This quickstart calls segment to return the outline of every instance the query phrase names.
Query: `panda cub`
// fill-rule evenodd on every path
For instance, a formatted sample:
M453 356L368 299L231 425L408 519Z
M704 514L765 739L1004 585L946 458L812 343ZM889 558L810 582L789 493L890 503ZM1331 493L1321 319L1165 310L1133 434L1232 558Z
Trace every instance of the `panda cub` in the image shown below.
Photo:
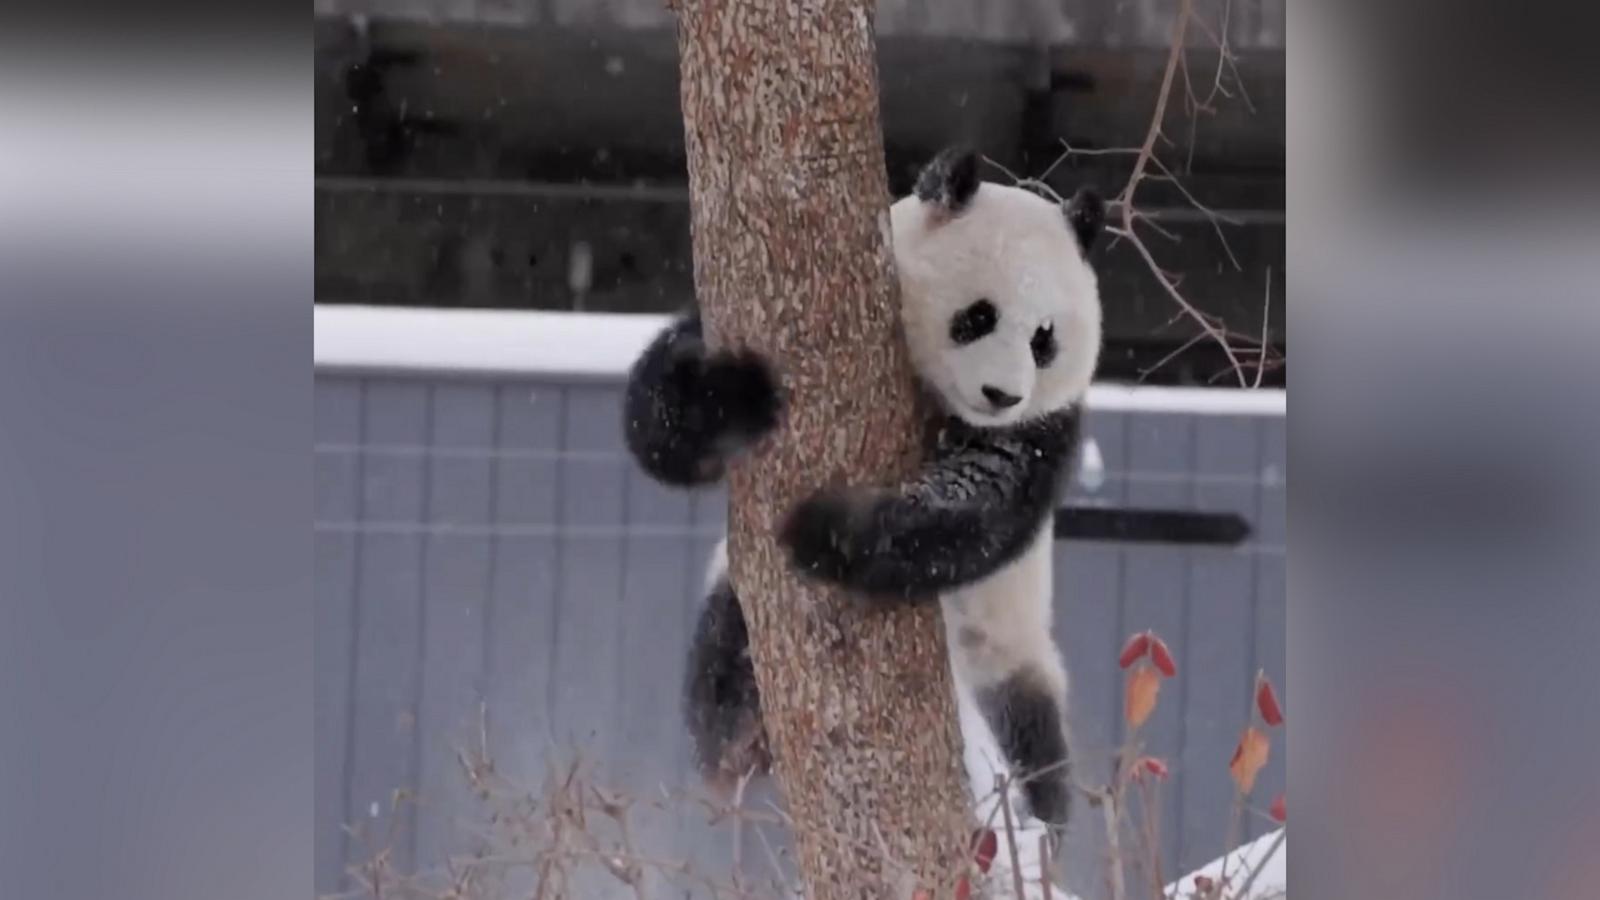
M1098 196L1084 189L1063 207L1026 190L979 181L974 153L947 149L922 170L912 194L890 207L893 249L901 289L902 325L915 373L940 410L919 474L900 484L823 490L798 504L778 535L799 572L849 588L866 603L902 603L936 595L942 605L955 683L977 704L1022 788L1032 814L1048 824L1065 824L1070 798L1065 712L1068 680L1052 634L1052 513L1077 445L1081 404L1096 366L1101 340L1101 313L1096 276L1084 258L1103 227L1104 207ZM707 353L698 315L691 312L663 331L633 366L624 405L627 445L646 471L664 482L687 486L717 481L732 458L775 427L782 407L776 380L762 360L747 353ZM685 710L701 768L710 777L770 766L743 616L726 574L725 548L719 545L707 572L708 597L690 649Z

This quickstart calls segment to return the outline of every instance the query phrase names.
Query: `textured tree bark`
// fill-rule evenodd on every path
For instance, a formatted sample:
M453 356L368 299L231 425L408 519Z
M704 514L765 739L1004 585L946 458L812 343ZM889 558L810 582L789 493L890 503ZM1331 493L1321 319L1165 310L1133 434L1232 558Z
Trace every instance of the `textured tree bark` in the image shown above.
M910 470L918 456L922 419L898 325L898 289L892 266L871 0L679 0L679 39L697 296L713 343L754 348L775 362L788 398L780 433L729 473L731 577L745 608L766 726L795 833L799 862L813 900L905 898L918 885L948 896L966 853L968 806L943 631L936 604L870 615L836 591L796 579L773 535L795 501L835 478L883 483Z

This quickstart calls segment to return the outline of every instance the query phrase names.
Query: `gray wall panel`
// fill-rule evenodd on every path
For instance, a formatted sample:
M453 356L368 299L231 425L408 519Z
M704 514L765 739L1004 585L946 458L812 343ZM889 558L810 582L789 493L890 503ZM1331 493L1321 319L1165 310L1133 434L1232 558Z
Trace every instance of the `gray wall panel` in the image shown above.
M536 456L532 454L552 451L521 451L509 448L493 460L494 494L497 509L496 524L501 534L532 533L553 534L557 518L558 489L562 476L562 461L552 455Z
M1139 507L1193 508L1195 500L1191 475L1196 451L1196 426L1195 417L1163 414L1133 416L1128 428L1127 501ZM1124 607L1124 626L1127 633L1151 628L1166 642L1181 664L1189 655L1185 639L1191 606L1190 575L1191 551L1154 544L1137 551L1123 551L1128 556L1121 600ZM1181 697L1191 678L1182 677L1173 681L1163 680L1157 708L1140 731L1145 752L1173 760L1181 757L1186 736ZM1159 818L1161 846L1171 853L1180 848L1180 811L1169 806ZM1181 797L1185 774L1181 768L1172 768L1170 798ZM1131 883L1128 890L1139 893Z
M690 583L698 581L698 573L685 553L682 533L666 536L631 536L625 540L627 555L621 622L615 637L620 646L619 665L620 690L617 735L624 749L620 762L620 775L640 784L669 783L678 779L678 760L684 755L678 745L687 741L677 715L683 676L683 651L690 637L690 626L685 622L680 601Z
M487 689L490 750L500 769L513 779L532 782L543 769L538 756L554 741L551 712L551 677L555 640L555 617L553 602L561 561L557 542L553 537L498 536L492 544L494 559L487 633L488 679Z
M565 391L560 385L544 382L503 384L496 389L496 402L498 410L499 446L509 450L556 450L562 446L563 437L561 430L564 419Z
M359 584L356 595L355 670L349 779L350 813L356 820L386 824L395 789L416 785L416 713L421 674L421 601L422 589L421 539L419 534L365 533L360 536ZM405 867L410 861L406 843L397 848L396 863ZM410 806L406 806L401 817L408 823Z
M470 734L485 692L485 627L492 572L491 536L481 530L463 530L462 526L487 526L493 519L492 462L483 451L492 445L496 423L492 387L482 384L451 383L435 386L431 394L427 511L428 534L424 538L421 684L418 724L418 793L426 811L418 817L414 844L440 854L464 849L464 835L457 822L471 813L471 798L456 756L457 745Z
M434 386L434 398L432 446L436 448L472 450L481 452L493 444L495 424L495 392L492 385L478 382L449 382Z
M692 502L690 493L658 483L637 466L624 463L623 470L627 488L629 518L625 524L632 529L647 529L678 538L680 542L686 537L691 526Z
M471 798L457 759L457 750L474 732L480 703L484 700L485 664L485 617L490 595L490 538L436 533L426 538L421 692L418 725L419 755L419 796L427 811L418 818L417 846L452 852L462 849L465 834L457 823L472 812Z
M416 806L395 798L397 789L416 787L418 745L417 718L421 679L423 565L421 529L427 492L426 457L415 451L426 442L430 412L428 384L375 380L365 384L362 411L362 477L354 673L349 782L349 815L360 824L362 841L381 841L391 827L398 829L394 852L396 866L412 865L411 842Z
M566 535L558 540L562 561L556 599L552 683L553 704L552 721L558 742L564 745L574 741L591 750L594 758L609 763L618 742L616 726L621 685L619 676L621 619L621 541L617 536L599 537Z
M726 526L727 498L725 489L719 488L696 493L693 499L693 519L697 529L718 537Z
M1123 738L1121 678L1083 677L1085 672L1117 672L1116 662L1124 636L1124 608L1120 601L1125 574L1125 555L1119 544L1058 542L1055 549L1054 588L1058 601L1054 631L1068 664L1071 687L1069 718L1074 740L1076 778L1099 783L1110 777L1111 752ZM1094 443L1101 456L1104 480L1093 492L1073 481L1067 492L1070 497L1097 504L1127 503L1128 439L1131 417L1124 414L1092 411L1085 417L1085 439ZM1068 886L1076 892L1092 890L1106 852L1105 833L1096 816L1080 814L1089 807L1080 801L1068 833L1064 865Z
M1254 633L1248 625L1254 612L1256 559L1247 548L1191 550L1188 576L1189 604L1182 684L1183 745L1173 770L1182 774L1174 792L1171 813L1183 831L1178 848L1178 868L1187 872L1220 854L1234 795L1226 769L1249 707L1249 692L1254 672ZM1252 522L1257 518L1257 484L1261 447L1257 419L1239 417L1201 417L1195 422L1196 460L1193 483L1197 507L1208 510L1237 512Z
M478 810L457 768L455 748L475 738L479 703L487 710L491 751L500 773L533 785L574 745L639 794L693 783L679 709L685 648L701 603L706 558L724 528L726 495L719 487L691 494L659 486L634 467L621 448L620 383L318 376L316 392L317 735L316 884L319 893L340 890L342 865L361 854L341 836L340 821L383 827L394 790L417 788L421 805L401 816L395 863L432 865L473 845L464 827ZM1204 862L1220 850L1232 796L1225 765L1249 711L1251 678L1261 666L1283 687L1285 607L1284 427L1278 418L1091 412L1085 428L1102 455L1106 478L1096 491L1070 484L1073 501L1241 512L1257 533L1239 548L1078 541L1056 544L1057 631L1073 680L1072 721L1082 775L1104 779L1109 752L1123 737L1119 647L1129 633L1154 627L1179 655L1180 677L1163 685L1160 708L1145 730L1147 751L1168 760L1175 779L1163 789L1164 866L1172 872ZM655 817L638 835L639 842L667 856L693 856L713 871L731 861L731 833L686 817ZM1103 834L1089 815L1080 815L1069 838L1068 886L1098 897ZM1263 809L1284 783L1282 732L1252 800ZM760 876L769 868L754 836L747 836L745 872ZM1248 816L1251 832L1263 830L1260 816ZM615 893L601 881L592 896Z
M1122 581L1122 552L1113 544L1059 543L1055 550L1055 592L1058 599L1054 632L1069 667L1070 691L1069 725L1073 738L1074 776L1088 783L1103 783L1110 775L1111 752L1121 738L1122 695L1120 678L1086 677L1086 673L1117 672L1116 660L1123 639L1121 603L1116 602ZM1091 886L1106 851L1103 827L1096 812L1079 798L1067 837L1065 867L1069 886L1080 893Z
M1259 491L1258 519L1261 529L1254 630L1256 662L1273 680L1281 698L1287 698L1286 634L1287 628L1287 504L1285 487L1287 471L1286 421L1280 418L1263 420L1260 425L1263 448L1262 480ZM1254 795L1258 807L1266 807L1274 796L1286 789L1287 778L1288 730L1279 728L1273 735L1273 757L1261 774ZM1256 835L1268 830L1269 821L1254 815L1249 834Z

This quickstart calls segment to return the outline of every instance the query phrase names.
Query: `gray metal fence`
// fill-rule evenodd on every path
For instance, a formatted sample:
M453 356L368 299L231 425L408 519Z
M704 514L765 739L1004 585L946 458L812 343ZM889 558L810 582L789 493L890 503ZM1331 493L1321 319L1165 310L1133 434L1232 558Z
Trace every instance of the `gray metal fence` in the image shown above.
M719 490L693 495L661 488L640 473L620 445L620 380L359 376L322 372L316 379L316 890L325 894L349 888L344 867L365 852L343 827L385 818L396 789L415 790L392 847L397 867L437 865L446 853L469 846L473 802L455 759L455 746L475 734L480 703L487 709L491 747L501 771L532 777L553 751L578 743L610 777L644 788L689 783L688 746L677 716L683 654L697 609L705 560L723 527L725 499ZM1240 513L1255 534L1236 548L1062 540L1057 546L1058 633L1074 683L1073 725L1084 765L1101 767L1122 736L1118 650L1127 633L1153 627L1171 643L1181 668L1148 727L1149 751L1170 760L1172 774L1162 821L1169 874L1204 863L1223 850L1232 794L1225 767L1249 708L1252 677L1259 667L1285 686L1285 422L1281 416L1091 411L1087 429L1105 462L1105 481L1092 493L1074 484L1076 501ZM1098 831L1081 816L1069 838L1069 883L1084 896L1098 896ZM1254 795L1262 807L1284 786L1286 749L1282 734ZM689 852L709 836L687 828L656 836L676 852ZM1263 831L1260 817L1246 815L1246 835Z

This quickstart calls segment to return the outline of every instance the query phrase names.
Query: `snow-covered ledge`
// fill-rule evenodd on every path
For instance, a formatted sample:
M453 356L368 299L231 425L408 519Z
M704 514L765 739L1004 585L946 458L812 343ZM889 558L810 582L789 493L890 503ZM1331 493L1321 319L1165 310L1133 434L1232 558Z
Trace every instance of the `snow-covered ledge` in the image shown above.
M319 305L314 306L314 364L318 370L381 373L431 373L477 375L534 375L588 378L620 378L668 319L664 315L575 312L479 310ZM1286 391L1279 389L1235 390L1098 384L1091 388L1089 406L1098 410L1280 416L1286 414Z

